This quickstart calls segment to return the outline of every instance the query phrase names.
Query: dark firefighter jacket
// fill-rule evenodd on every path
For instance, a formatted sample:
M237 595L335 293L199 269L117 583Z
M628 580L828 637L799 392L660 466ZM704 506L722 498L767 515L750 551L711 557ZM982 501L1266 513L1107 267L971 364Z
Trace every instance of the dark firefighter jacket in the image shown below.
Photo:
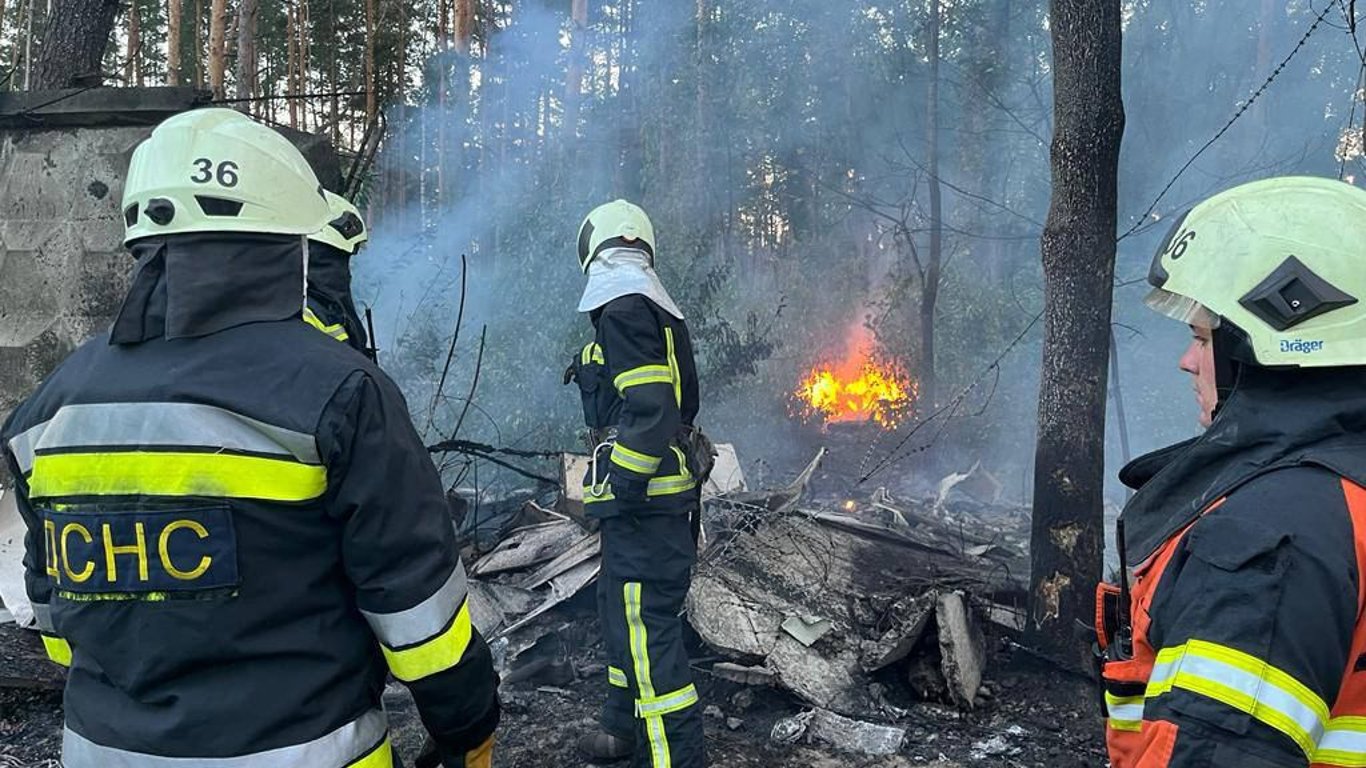
M697 484L685 448L684 430L693 425L699 406L698 380L690 337L685 323L664 311L644 295L630 294L611 301L590 314L595 330L595 340L583 348L572 365L583 397L586 425L596 433L616 438L596 446L594 462L585 479L585 502L591 515L610 516L621 513L621 503L629 503L633 513L690 509L697 496ZM632 492L617 499L624 485Z
M307 302L303 315L305 321L319 330L361 352L365 352L367 347L367 334L355 305L351 287L350 255L327 244L314 241L309 243L308 285Z
M133 287L111 333L82 345L8 419L2 431L5 461L18 479L18 506L28 526L25 561L28 590L51 658L69 666L63 758L67 768L151 768L184 764L207 768L386 768L392 764L381 695L388 673L407 684L447 766L464 766L463 755L487 740L500 718L489 651L470 621L465 582L439 477L410 424L402 396L388 378L365 359L302 322L302 252L294 238L186 236L138 242Z
M1138 491L1122 515L1129 562L1134 565L1131 606L1132 649L1119 650L1114 629L1120 622L1117 588L1102 584L1098 598L1097 636L1107 658L1103 666L1109 750L1114 768L1366 766L1366 584L1360 576L1366 563L1366 373L1363 369L1303 369L1284 373L1243 365L1214 422L1202 437L1134 461L1120 477Z

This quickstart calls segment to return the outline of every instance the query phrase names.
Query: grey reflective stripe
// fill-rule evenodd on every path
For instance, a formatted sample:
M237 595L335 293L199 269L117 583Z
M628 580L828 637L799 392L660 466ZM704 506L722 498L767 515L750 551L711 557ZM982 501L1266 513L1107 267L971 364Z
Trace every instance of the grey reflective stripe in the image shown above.
M9 446L17 462L21 473L26 475L32 471L35 458L36 444L48 424L44 422L16 436L9 441Z
M321 464L315 438L311 435L282 428L214 406L190 403L103 403L64 406L48 421L31 428L9 441L24 473L31 471L37 453L50 449L93 447L209 447L291 457L305 464Z
M387 721L383 711L373 710L356 720L318 739L303 743L266 751L231 757L169 757L129 751L101 745L89 740L67 727L63 734L62 761L65 768L342 768L364 756L384 740L387 732Z
M418 643L439 634L448 626L467 596L467 581L463 562L457 561L454 571L436 592L412 608L394 613L384 613L362 612L378 639L389 648L400 648Z
M55 633L55 627L52 620L51 607L47 604L33 603L32 607L35 618L36 626L39 631L51 634Z
M685 709L697 703L699 699L696 689L692 683L679 690L663 696L648 699L640 699L635 702L636 715L641 718L659 717Z

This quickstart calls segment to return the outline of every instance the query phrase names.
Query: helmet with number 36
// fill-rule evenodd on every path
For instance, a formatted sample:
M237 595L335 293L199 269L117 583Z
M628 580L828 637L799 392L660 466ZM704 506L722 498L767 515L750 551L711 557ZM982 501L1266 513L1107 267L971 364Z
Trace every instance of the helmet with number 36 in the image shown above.
M188 111L165 120L134 150L124 187L122 206L126 227L124 243L151 236L206 232L224 232L307 235L321 231L333 217L317 176L299 150L278 132L232 109L211 108Z

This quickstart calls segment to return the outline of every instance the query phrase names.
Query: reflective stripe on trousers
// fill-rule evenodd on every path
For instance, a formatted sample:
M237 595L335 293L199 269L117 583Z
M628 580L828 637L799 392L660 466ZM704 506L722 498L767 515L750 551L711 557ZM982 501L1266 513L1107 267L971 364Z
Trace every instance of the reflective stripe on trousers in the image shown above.
M623 588L629 640L629 651L633 664L639 694L642 698L649 699L655 696L652 682L648 649L648 631L642 617L641 584L637 582L627 582ZM672 763L666 731L661 715L643 716L653 768L672 768Z
M387 719L381 710L372 711L326 735L312 741L251 754L231 757L205 758L170 757L129 751L101 745L87 739L69 728L64 729L62 759L65 768L220 768L393 768L392 755L387 734Z

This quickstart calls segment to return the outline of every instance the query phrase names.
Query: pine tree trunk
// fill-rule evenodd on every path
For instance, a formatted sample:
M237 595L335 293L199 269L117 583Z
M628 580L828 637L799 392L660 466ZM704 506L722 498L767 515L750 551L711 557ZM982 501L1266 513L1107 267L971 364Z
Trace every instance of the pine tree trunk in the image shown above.
M921 339L919 368L920 372L920 399L932 409L936 404L935 345L935 312L942 268L943 232L942 192L939 176L939 113L941 0L931 0L929 19L929 56L930 72L927 106L930 215L930 243L922 274L919 326Z
M249 99L257 96L258 62L255 40L258 26L259 5L257 0L240 0L237 27L237 72L236 95L238 99ZM240 106L245 111L250 111L248 102Z
M376 27L377 7L377 0L365 0L365 20L366 28L365 47L365 57L366 125L372 124L376 117L377 111L375 38L377 33Z
M137 0L131 0L128 11L128 30L126 56L123 76L125 86L131 87L135 85L140 86L138 60L141 43L139 10Z
M297 5L291 4L287 6L286 29L287 57L285 95L292 98L297 92L298 49L296 29ZM298 104L297 99L287 98L287 108L291 128L298 128Z
M406 6L400 2L399 9L399 44L398 63L394 93L398 95L399 123L401 128L397 133L397 160L395 169L396 181L396 201L397 227L399 231L404 231L407 222L408 188L407 136L409 132L408 114L406 108L406 101L403 95L406 91L407 47L408 40Z
M99 85L103 79L101 68L103 56L110 39L119 7L119 0L52 0L50 13L44 23L40 47L32 62L30 88L34 90L53 89Z
M193 29L193 37L195 72L194 81L196 89L203 89L205 85L204 74L206 70L205 61L205 54L203 40L203 25L204 19L203 0L195 0L195 21Z
M448 107L449 83L449 61L443 56L438 61L439 71L437 81L437 107L439 118L437 122L435 185L435 195L438 207L445 198L447 139L446 127L450 117ZM449 49L450 43L449 37L450 7L446 0L439 0L436 34L438 50L444 54Z
M329 106L332 141L334 146L341 147L341 131L339 98L336 94L340 89L339 85L338 56L334 55L330 57L329 78L329 90L332 94L329 101ZM335 0L329 0L329 27L331 35L334 39L338 36L338 32ZM355 149L354 125L356 121L350 120L353 134L350 141L350 146Z
M299 62L297 71L298 85L297 94L303 95L310 92L309 76L311 64L310 57L310 43L311 15L308 0L299 0L300 11L297 24ZM300 128L306 131L310 130L309 125L308 113L309 99L300 99Z
M0 39L4 39L4 23L6 8L6 4L5 0L0 0Z
M583 58L585 54L588 17L588 7L587 0L571 0L571 17L572 25L568 66L566 71L564 101L564 126L566 137L577 136L582 89L583 71Z
M212 0L211 9L208 58L209 62L209 86L215 98L222 100L225 96L226 38L227 16L227 0Z
M167 0L168 27L167 42L167 84L171 86L179 86L181 79L181 41L182 7L181 0Z
M1101 576L1102 550L1105 407L1116 235L1118 158L1125 121L1121 93L1121 0L1051 0L1049 15L1053 47L1055 125L1051 152L1052 198L1041 246L1045 281L1045 324L1035 469L1031 547L1031 613L1026 640L1035 648L1082 670L1090 668L1090 647L1078 639L1074 627L1094 622L1094 586Z
M469 56L473 29L474 9L474 0L455 0L454 16L454 43L456 51L463 56Z
M24 70L24 77L14 85L20 85L26 90L30 87L32 66L31 57L33 24L34 0L27 0L21 8L21 18L18 28L20 38L16 45L16 70L21 63Z

